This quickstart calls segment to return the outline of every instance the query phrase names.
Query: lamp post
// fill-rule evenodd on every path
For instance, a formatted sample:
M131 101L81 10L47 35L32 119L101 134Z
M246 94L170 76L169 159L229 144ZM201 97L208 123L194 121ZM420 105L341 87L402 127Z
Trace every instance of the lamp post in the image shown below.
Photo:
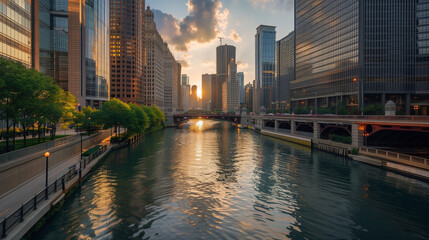
M50 154L49 152L45 152L46 162L46 169L45 184L46 189L48 186L48 161Z
M88 134L89 137L90 135L90 129L91 125L90 127L91 120L91 117L88 117L89 121Z

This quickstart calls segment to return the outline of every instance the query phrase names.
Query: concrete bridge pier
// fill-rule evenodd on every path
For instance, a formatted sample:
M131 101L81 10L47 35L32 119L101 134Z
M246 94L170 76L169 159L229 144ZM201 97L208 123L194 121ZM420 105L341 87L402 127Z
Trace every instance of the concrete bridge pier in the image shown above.
M278 132L279 128L280 122L279 120L275 120L275 132Z
M356 124L352 124L352 146L356 148L360 148L359 147L364 145L364 129L365 129L364 125Z
M320 139L320 134L321 136L320 130L320 126L318 122L313 122L313 138L316 139Z
M292 119L291 122L291 134L294 135L296 134L296 124L295 120Z

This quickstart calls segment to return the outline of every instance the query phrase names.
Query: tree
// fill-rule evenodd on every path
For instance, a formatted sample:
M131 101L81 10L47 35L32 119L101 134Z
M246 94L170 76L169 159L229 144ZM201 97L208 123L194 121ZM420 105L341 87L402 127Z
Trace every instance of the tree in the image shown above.
M130 109L131 111L132 119L128 128L131 133L140 133L144 132L145 129L149 127L149 118L145 112L144 112L143 108L137 105L133 104L129 104Z
M152 108L147 106L142 106L142 108L147 115L149 119L150 123L150 126L155 126L157 123L156 117L154 113Z
M117 135L119 130L120 126L129 126L129 122L131 117L132 118L130 106L129 106L118 99L114 98L104 103L100 114L103 121L105 125L105 127L109 128L111 127L115 127L115 131Z
M165 122L165 115L157 106L153 106L151 107L153 114L154 112L155 117L155 121L156 125L163 125Z

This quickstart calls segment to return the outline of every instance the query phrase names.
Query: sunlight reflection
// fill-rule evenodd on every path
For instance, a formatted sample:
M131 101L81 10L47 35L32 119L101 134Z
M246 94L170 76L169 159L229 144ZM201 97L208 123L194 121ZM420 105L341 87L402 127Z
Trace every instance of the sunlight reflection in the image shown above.
M202 132L203 126L203 122L204 124L203 120L199 120L196 124L200 132L201 130Z

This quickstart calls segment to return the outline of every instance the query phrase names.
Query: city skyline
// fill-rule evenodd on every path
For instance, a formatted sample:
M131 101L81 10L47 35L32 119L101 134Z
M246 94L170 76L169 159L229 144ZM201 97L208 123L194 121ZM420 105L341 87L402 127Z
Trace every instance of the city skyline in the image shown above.
M254 69L255 62L254 49L254 38L257 27L262 24L276 26L277 35L282 37L293 31L294 27L293 1L257 0L210 0L198 1L198 6L192 7L193 0L165 0L161 1L147 0L146 3L154 12L158 30L167 43L171 46L171 50L176 59L182 61L182 73L187 73L190 77L190 85L197 85L199 90L198 94L201 98L201 76L204 74L211 74L216 72L216 47L220 45L219 36L224 36L222 43L236 46L237 50L237 71L245 74L244 84L251 83L254 79L255 72ZM172 36L169 34L173 29L168 28L167 21L173 21L175 25L179 23L183 30L187 24L197 20L200 15L198 13L204 9L211 9L215 12L213 18L216 25L214 29L215 33L206 31L202 31L201 35L195 36L184 30L177 31L184 34ZM177 50L178 47L183 48L183 42L187 43L188 48L187 51L182 49ZM203 40L199 44L197 40Z

